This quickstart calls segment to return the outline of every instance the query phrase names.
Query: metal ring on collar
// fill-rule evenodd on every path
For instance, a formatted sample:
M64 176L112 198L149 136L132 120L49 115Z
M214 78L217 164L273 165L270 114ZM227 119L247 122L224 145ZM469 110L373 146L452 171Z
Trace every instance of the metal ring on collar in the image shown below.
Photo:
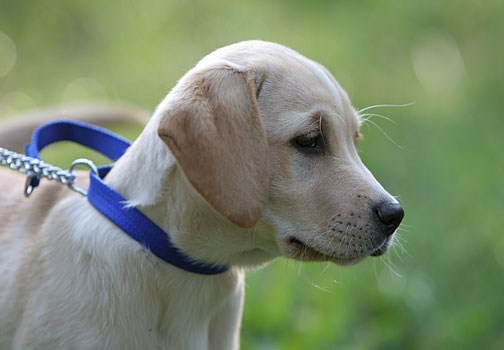
M74 161L73 161L68 170L71 174L74 174L75 172L76 167L81 166L85 166L90 169L89 170L95 174L98 174L98 170L96 166L92 161L88 159L81 158ZM75 181L74 179L74 181L68 184L68 186L71 190L80 194L84 196L87 196L87 191L81 188L74 185Z

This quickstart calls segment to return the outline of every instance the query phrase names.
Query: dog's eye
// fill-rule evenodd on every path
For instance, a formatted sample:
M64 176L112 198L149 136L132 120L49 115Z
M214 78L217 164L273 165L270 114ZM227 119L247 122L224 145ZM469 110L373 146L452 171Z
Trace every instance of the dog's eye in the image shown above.
M297 137L292 140L292 143L299 151L303 153L316 154L323 153L324 140L321 133L314 134L312 132L311 134L303 135Z

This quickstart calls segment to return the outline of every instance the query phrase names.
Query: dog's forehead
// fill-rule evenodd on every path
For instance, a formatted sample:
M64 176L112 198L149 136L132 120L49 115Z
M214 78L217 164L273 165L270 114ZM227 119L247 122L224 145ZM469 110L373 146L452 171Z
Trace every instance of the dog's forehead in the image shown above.
M329 110L338 116L339 121L343 120L350 125L359 125L358 118L345 91L328 71L320 64L306 57L294 50L279 44L263 41L253 40L233 44L216 50L201 60L198 65L206 65L214 61L225 61L246 69L254 71L261 77L265 77L267 83L262 86L264 93L268 95L271 101L276 101L274 106L269 103L269 109L274 113L281 114L295 110L302 114L316 113L317 109L324 110Z
M328 72L322 68L322 66L314 61L313 60L302 57L302 64L309 69L313 76L320 81L320 82L327 90L331 95L336 105L341 106L346 102L345 97L342 92L343 91L341 87L335 80L331 79Z
M299 54L301 63L311 73L310 77L318 82L318 84L313 83L314 89L317 96L314 100L322 104L320 111L322 115L326 114L326 118L330 118L332 116L335 122L342 121L346 124L352 127L359 125L359 118L353 107L347 94L340 84L336 80L327 69L320 64Z

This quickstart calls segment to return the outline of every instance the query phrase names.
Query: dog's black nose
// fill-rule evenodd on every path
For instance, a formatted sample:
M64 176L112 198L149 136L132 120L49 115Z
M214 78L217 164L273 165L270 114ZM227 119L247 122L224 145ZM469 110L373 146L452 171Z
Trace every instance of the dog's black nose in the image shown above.
M404 211L401 207L399 203L393 202L384 202L376 206L375 210L376 214L381 222L385 225L387 229L386 234L389 235L393 234L401 222L404 216Z

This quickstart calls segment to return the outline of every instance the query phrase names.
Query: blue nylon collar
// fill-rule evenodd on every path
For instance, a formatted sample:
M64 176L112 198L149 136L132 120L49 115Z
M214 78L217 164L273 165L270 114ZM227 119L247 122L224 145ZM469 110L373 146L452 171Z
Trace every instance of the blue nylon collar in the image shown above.
M105 184L103 180L112 167L111 165L98 167L98 174L90 173L89 185L87 199L92 206L129 236L135 240L159 258L168 263L186 271L198 274L207 275L219 274L229 270L227 266L212 265L196 261L184 253L171 242L169 234L163 230L136 208L125 207L126 199ZM105 129L85 123L69 120L61 120L45 124L34 131L31 142L26 148L26 155L40 159L40 151L51 144L62 141L71 141L89 148L100 153L114 161L120 158L130 145L129 141ZM38 178L33 178L30 183L34 187L38 186L39 182Z

